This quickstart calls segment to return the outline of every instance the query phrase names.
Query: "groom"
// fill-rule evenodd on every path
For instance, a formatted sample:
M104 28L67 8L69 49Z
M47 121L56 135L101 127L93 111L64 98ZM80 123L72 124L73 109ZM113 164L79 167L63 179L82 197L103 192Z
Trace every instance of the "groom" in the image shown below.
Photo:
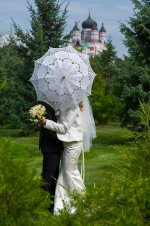
M43 162L42 169L42 173L41 175L43 179L43 183L42 188L47 191L50 192L51 198L51 206L48 208L50 212L53 212L54 202L54 198L56 185L56 181L58 177L59 171L60 158L62 150L63 150L63 145L61 141L57 138L56 132L54 132L44 128L45 127L40 127L39 147L43 155ZM38 104L43 104L41 105L45 106L47 114L46 113L46 118L47 118L56 122L57 120L55 115L55 111L53 110L51 106L50 106L44 102L40 101L38 101Z

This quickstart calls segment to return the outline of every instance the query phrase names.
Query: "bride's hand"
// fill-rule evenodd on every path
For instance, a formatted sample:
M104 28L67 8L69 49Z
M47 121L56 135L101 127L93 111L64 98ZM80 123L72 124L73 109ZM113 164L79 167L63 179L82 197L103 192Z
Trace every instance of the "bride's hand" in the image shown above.
M46 119L41 119L40 121L39 119L39 124L42 126L46 125Z

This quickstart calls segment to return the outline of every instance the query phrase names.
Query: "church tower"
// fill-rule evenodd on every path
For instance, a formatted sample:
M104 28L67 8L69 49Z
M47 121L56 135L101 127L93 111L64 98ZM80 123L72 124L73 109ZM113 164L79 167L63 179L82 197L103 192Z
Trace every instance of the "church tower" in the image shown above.
M95 22L91 17L90 12L89 15L87 19L82 23L82 27L83 29L81 35L82 33L81 37L81 41L82 40L85 42L91 42L93 39L93 41L96 40L98 41L99 37L97 26L96 20Z
M75 46L77 42L80 42L81 38L81 33L79 28L78 27L77 22L75 22L75 24L72 30L72 44Z
M105 49L106 49L106 31L104 27L104 26L103 22L99 31L98 27L97 22L91 18L90 12L89 15L87 19L82 23L82 30L80 33L80 28L79 30L78 26L76 21L72 31L72 36L71 43L74 47L79 48L79 45L81 48L83 53L92 56L96 55L100 53Z
M100 30L99 33L99 37L100 43L101 41L104 45L106 42L106 31L104 27L104 26L103 22Z

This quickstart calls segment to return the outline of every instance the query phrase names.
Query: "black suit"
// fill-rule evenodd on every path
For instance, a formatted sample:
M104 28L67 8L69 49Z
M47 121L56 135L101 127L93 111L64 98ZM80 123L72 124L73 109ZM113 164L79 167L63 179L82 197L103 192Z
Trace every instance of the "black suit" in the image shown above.
M43 155L43 161L42 174L41 174L44 181L43 188L44 189L50 192L52 198L52 202L55 194L56 181L58 177L59 169L60 158L61 152L63 149L63 145L61 141L57 138L56 132L51 131L42 127L40 129L39 146L39 148L41 151ZM54 110L47 104L44 102L39 101L38 104L41 104L46 107L46 113L47 111L46 118L52 120L56 122L57 121Z

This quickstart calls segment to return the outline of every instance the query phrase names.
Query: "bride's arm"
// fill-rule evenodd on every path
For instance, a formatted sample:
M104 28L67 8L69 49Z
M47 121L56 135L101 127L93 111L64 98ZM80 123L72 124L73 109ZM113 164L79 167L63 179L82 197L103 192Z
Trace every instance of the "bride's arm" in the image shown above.
M67 132L74 122L76 118L77 114L77 109L75 108L76 109L71 109L66 116L64 121L61 123L57 123L51 120L46 119L46 123L45 121L46 125L45 123L44 128L46 128L50 130L55 131L55 132L65 134Z

